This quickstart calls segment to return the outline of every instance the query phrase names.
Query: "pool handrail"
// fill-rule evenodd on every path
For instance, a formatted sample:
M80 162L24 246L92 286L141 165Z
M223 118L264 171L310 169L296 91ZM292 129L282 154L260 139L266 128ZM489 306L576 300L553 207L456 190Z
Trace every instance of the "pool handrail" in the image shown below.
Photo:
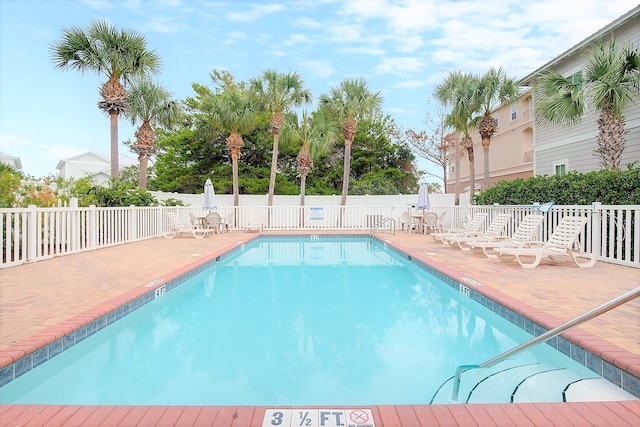
M395 219L390 217L385 217L379 221L370 228L370 239L372 239L374 235L376 230L380 228L386 224L389 224L392 235L395 235L396 223Z
M460 365L456 369L452 393L452 400L457 402L459 391L462 372L473 369L489 368L511 356L518 354L537 344L545 342L561 334L567 330L586 322L625 303L630 301L640 296L640 286L607 302L581 315L550 330L497 356L477 365Z

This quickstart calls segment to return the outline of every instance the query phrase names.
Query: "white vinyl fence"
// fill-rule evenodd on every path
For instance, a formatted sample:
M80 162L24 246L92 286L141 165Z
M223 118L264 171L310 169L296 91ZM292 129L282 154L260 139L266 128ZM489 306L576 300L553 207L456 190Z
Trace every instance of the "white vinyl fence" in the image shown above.
M202 214L201 206L175 207L127 207L119 208L81 207L40 208L32 206L27 208L0 209L0 228L2 232L2 245L0 249L0 269L66 254L70 254L162 236L169 227L167 212L177 212L185 223L189 223L189 213ZM383 223L378 232L395 232L395 223L402 213L417 208L405 202L399 205L373 206L255 206L221 207L217 210L223 218L230 218L231 230L243 230L248 224L255 211L259 211L264 230L274 231L305 230L311 231L332 230L350 231L371 229ZM548 212L540 232L539 239L545 241L563 215L580 215L591 218L582 234L580 242L584 250L596 252L599 256L598 260L640 268L640 206L605 206L597 204L582 206L555 206ZM444 207L435 205L431 208L439 213L446 210L445 227L460 227L467 216L471 217L481 211L488 213L487 225L497 213L512 213L513 219L507 231L510 235L526 214L537 211L536 206L456 206Z

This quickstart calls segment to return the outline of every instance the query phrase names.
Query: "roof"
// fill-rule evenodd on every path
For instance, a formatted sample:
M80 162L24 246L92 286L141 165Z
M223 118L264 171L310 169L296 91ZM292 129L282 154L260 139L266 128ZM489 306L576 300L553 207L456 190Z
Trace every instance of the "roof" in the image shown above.
M64 159L60 160L56 168L61 169L65 163L85 156L89 154L95 157L99 160L101 160L106 164L110 164L110 152L104 151L89 151ZM118 159L118 163L120 168L121 168L138 164L138 160L134 158L125 155L119 152Z
M629 21L639 16L640 16L640 5L639 5L590 36L542 66L520 80L524 84L530 84L532 79L543 71L552 67L564 59L571 56L578 51L590 45L595 41L601 38L605 35L620 27Z
M0 162L2 162L6 164L10 164L16 169L22 169L22 166L20 158L3 152L0 152Z

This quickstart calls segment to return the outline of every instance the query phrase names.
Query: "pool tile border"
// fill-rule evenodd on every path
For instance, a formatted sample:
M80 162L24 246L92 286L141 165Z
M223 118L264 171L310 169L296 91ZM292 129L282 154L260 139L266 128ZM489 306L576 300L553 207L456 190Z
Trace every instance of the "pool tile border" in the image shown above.
M260 237L267 239L286 239L310 237L320 240L353 238L362 240L364 235L310 233L274 235L257 235L249 236L233 245L221 249L164 277L159 278L43 332L0 351L0 388L43 363L156 298L156 290L163 287L168 291L183 283L218 262L243 249L246 244ZM601 349L595 353L561 336L553 338L546 343L626 391L640 398L640 367L636 364L637 356L590 334L580 332L566 335L584 337L585 342L592 343L591 349ZM523 313L538 312L524 303L514 300L510 301L513 309L478 291L482 284L453 272L446 272L431 265L420 256L376 236L375 240L385 245L401 257L405 257L417 267L426 271L458 291L463 287L467 289L469 298L481 304L534 336L540 335L558 323L556 319L541 312L527 317ZM630 370L617 365L627 359L631 360ZM502 301L509 298L495 291L493 296ZM609 362L606 357L612 354L618 357ZM533 321L529 317L540 318L540 324ZM637 367L639 372L632 372Z
M155 299L157 289L165 287L166 291L173 289L218 262L243 249L247 243L257 238L259 234L244 239L231 246L219 250L163 277L158 278L150 282L57 325L41 333L0 350L0 387L5 385L78 343Z
M622 389L635 396L640 398L640 374L639 357L589 333L576 330L570 330L561 335L549 340L546 344L566 355ZM432 265L420 254L412 253L390 241L377 239L383 244L401 256L409 260L417 267L433 275L451 287L459 291L463 287L467 288L469 297L534 336L539 336L561 323L559 319L539 311L523 302L515 300L499 292L489 288L474 280ZM504 301L509 302L512 307L504 305ZM564 336L572 338L577 342L566 338ZM490 298L484 293L491 294Z

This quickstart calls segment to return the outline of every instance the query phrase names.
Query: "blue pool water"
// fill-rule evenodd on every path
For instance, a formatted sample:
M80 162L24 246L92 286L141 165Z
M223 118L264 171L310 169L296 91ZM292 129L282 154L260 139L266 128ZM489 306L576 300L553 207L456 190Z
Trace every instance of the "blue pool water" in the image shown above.
M301 238L262 238L246 245L245 249L220 261L170 291L25 374L0 389L0 403L61 404L166 405L315 405L428 404L441 385L451 377L458 365L482 362L528 339L532 336L467 297L380 243L358 238ZM544 344L517 357L524 364L567 367L583 375L590 371Z

